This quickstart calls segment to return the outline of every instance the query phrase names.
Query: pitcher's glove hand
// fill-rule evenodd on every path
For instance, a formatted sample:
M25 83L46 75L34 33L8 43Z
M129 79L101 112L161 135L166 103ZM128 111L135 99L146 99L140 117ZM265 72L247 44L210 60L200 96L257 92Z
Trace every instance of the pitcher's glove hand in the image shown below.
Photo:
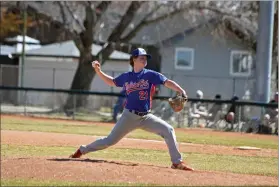
M168 99L168 101L171 107L174 111L175 112L179 112L184 108L185 104L188 100L187 96L184 94L180 95L182 94L177 93L177 95L175 97L171 98Z

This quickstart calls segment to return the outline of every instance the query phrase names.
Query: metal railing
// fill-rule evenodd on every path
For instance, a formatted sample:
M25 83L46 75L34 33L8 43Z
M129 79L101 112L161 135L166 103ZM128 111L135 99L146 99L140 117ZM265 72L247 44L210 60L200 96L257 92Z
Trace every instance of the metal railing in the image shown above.
M119 93L97 92L75 90L32 88L0 86L1 94L1 114L17 114L29 116L40 116L52 118L60 118L77 120L98 121L113 121L114 111L117 108L116 103L122 97ZM198 127L241 132L247 132L252 129L253 132L256 132L259 125L263 123L265 113L265 109L269 108L274 109L278 107L278 104L271 104L255 102L239 101L225 100L199 99L189 98L189 100L182 111L178 113L174 113L170 107L167 100L169 97L155 96L152 103L152 112L175 127L183 128L184 127L189 127L193 128ZM228 121L226 117L231 106L235 106L235 117L233 121ZM72 107L65 109L65 104L69 96L72 96ZM82 97L87 100L84 105L78 106L78 100ZM120 104L116 120L121 116L122 104ZM194 110L196 104L199 111L205 112L198 115ZM12 99L7 99L6 95L13 95Z
M204 91L205 96L212 96L215 86L225 87L217 92L223 91L225 93L218 93L225 97L229 94L228 98L235 94L241 97L246 90L250 90L250 93L253 94L254 78L236 77L216 77L212 76L192 75L179 75L168 73L163 72L167 77L176 81L183 86L189 90L194 92L198 89ZM27 66L23 69L25 69L24 78L22 86L27 87L39 87L56 89L59 88L63 88L67 89L70 88L76 69L72 67L67 67L63 68L59 67L52 68L54 67L33 67ZM16 86L21 85L22 81L19 76L20 70L19 66L13 65L5 65L1 64L0 67L0 85L5 86ZM100 83L104 83L97 77L93 79L96 81L92 81L91 90L104 91L109 92L119 92L119 89L111 87L111 88L105 85L103 86L95 86L98 85L103 85ZM114 77L118 75L123 72L117 71L103 71L106 73ZM171 90L168 90L162 87L162 91L159 92L165 95L171 96L173 94ZM200 85L196 82L203 83L205 84ZM185 84L185 80L187 80L187 84ZM190 93L191 96L195 93ZM219 81L222 80L222 83Z

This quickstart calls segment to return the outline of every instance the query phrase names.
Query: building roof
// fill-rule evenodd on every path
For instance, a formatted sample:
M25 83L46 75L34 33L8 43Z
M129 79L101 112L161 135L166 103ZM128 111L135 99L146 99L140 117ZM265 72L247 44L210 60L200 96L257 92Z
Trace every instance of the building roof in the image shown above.
M135 37L131 40L131 43L139 43L153 45L160 44L164 41L176 35L183 34L187 30L189 30L199 25L209 21L212 17L198 16L194 16L190 18L186 16L186 13L180 13L170 18L168 18L157 23L151 24L145 27L137 33Z
M161 41L161 44L166 45L171 44L172 46L174 41L179 41L184 39L184 37L193 33L199 29L200 29L207 25L213 24L217 24L221 21L216 20L218 19L213 18L209 20L205 20L205 22L197 24L192 27L185 29L185 30L174 35Z
M12 42L23 42L23 36L19 35L14 37L8 38L6 38L5 41ZM40 44L40 41L30 37L26 36L25 37L25 42L27 43Z
M15 47L10 46L6 45L0 45L0 55L7 55L11 54L15 52Z
M23 40L23 36L19 35L18 36L10 38L6 38L5 41L9 43L10 41L11 43L11 45L0 45L0 55L7 55L15 53L21 53L23 45L22 44ZM25 38L25 42L28 44L25 44L25 51L27 51L37 49L41 47L40 42L40 41L30 37L26 36Z
M26 56L40 56L59 57L65 57L78 58L80 55L80 53L74 42L75 41L70 40L64 42L51 44L42 46L41 48L32 50L26 51ZM110 56L110 59L113 60L127 60L130 58L130 54L118 51L115 50ZM95 56L97 55L102 48L102 46L94 44L92 44L92 55Z

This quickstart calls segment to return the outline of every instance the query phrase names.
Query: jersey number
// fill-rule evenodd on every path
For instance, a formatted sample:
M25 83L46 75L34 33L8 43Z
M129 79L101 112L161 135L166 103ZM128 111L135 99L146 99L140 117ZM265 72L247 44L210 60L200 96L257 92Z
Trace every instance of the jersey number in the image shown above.
M139 99L142 100L147 100L148 98L148 91L140 91L139 94Z

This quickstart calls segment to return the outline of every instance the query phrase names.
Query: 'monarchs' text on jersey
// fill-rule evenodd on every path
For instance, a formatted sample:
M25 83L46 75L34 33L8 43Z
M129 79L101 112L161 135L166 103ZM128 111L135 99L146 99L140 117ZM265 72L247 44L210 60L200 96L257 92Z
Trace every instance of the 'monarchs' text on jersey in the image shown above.
M124 73L120 75L113 80L116 86L119 87L124 87L122 88L126 90L126 104L125 108L130 110L134 110L140 112L146 112L150 110L151 104L151 95L152 87L157 85L164 84L167 79L164 75L155 71L147 69L143 69L142 71L138 72L137 73L133 71Z

